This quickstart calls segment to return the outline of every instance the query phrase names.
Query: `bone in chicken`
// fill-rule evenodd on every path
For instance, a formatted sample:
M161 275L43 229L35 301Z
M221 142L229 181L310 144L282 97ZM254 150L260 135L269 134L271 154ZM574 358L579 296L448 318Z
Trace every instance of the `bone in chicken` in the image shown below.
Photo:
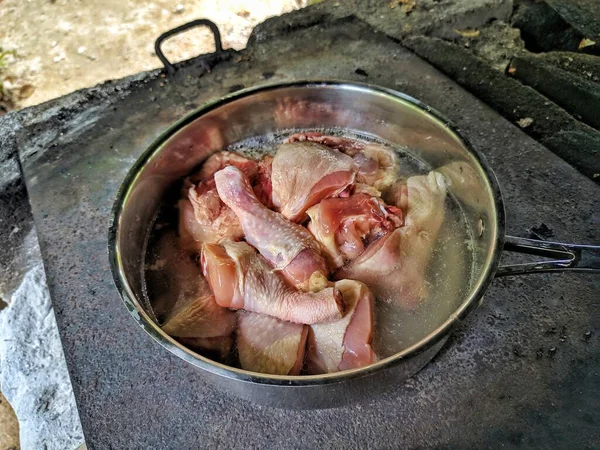
M218 243L225 239L240 240L244 236L242 228L237 217L230 208L222 202L215 187L211 187L206 183L201 182L197 186L187 182L186 191L186 198L179 200L178 204L179 216L179 233L184 247L193 250L200 250L202 243Z
M365 284L352 280L342 280L335 283L335 287L339 289L343 296L346 307L344 317L339 321L328 323L313 325L309 329L307 364L309 373L314 374L328 373L363 367L376 361L376 356L371 345L373 334L374 306L374 297Z
M316 290L322 286L328 272L326 264L319 245L305 228L286 219L282 215L267 208L258 200L247 177L238 169L234 167L226 167L215 174L215 181L220 198L237 216L244 232L246 241L255 247L277 271L281 270L287 281L297 288L305 290Z
M308 326L280 320L271 316L244 311L239 311L237 338L237 345L241 368L256 372L280 375L299 375L302 367L305 353Z
M384 301L395 302L408 309L414 308L428 295L424 277L427 266L430 259L439 230L444 218L444 205L447 189L444 176L432 170L427 176L415 176L407 179L407 208L404 227L399 228L375 243L360 256L335 274L336 279L354 279L364 282L372 291L377 298Z
M204 273L220 306L270 315L279 319L302 324L311 324L341 319L343 312L343 300L339 290L333 287L327 287L315 293L299 291L288 286L285 282L251 246L244 242L233 242L225 241L221 245L205 244L202 251L202 265Z
M224 167L231 165L237 167L250 177L258 178L260 163L230 152L222 151L213 154L206 160L200 170L194 174L184 182L184 197L178 202L179 216L179 234L185 247L192 250L200 250L202 243L218 243L225 239L240 240L243 236L243 231L236 215L219 199L214 180L214 173ZM261 181L261 193L265 183L263 175Z
M271 174L273 203L278 211L285 217L293 221L299 222L304 220L306 210L313 205L325 198L337 196L354 183L357 169L353 159L340 152L319 144L308 142L297 142L282 144L278 149L273 161Z
M227 336L232 333L236 325L236 314L217 304L208 284L202 274L201 268L186 253L179 250L175 237L167 233L158 244L159 253L164 260L176 263L164 266L161 270L165 270L164 276L169 279L168 290L163 296L171 306L164 317L162 328L166 333L174 337L185 338L209 338ZM159 299L158 304L163 300Z
M382 192L386 191L394 182L397 177L399 166L398 157L394 150L384 145L371 143L363 143L355 140L334 136L328 136L319 132L296 133L288 138L287 142L315 142L340 151L352 157L357 165L358 169L357 182L369 185Z
M308 229L324 249L328 259L329 267L338 269L348 261L356 258L365 250L365 246L379 239L398 227L402 225L402 211L395 207L389 207L377 198L366 194L355 194L349 197L325 199L318 204L308 209L307 213L311 220L308 224Z

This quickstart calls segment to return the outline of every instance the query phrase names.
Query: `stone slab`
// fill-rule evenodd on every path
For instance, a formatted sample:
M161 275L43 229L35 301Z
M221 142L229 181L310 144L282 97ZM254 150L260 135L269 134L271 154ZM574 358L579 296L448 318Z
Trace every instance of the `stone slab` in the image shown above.
M29 110L21 114L20 153L46 268L46 272L88 447L93 449L208 448L503 448L595 448L599 441L600 358L598 301L600 290L599 278L579 275L544 275L498 280L491 287L482 306L464 322L437 358L414 378L388 394L364 403L331 410L289 411L257 406L231 397L206 384L202 372L182 362L152 341L133 321L113 286L106 251L110 210L118 188L134 159L170 124L203 103L244 87L264 82L309 78L334 78L369 82L403 91L435 107L454 121L495 168L506 197L509 231L517 235L542 222L554 230L556 240L598 243L600 187L434 69L387 37L353 20L338 23L286 30L214 66L209 75L190 65L168 79L155 72L75 93L53 103Z

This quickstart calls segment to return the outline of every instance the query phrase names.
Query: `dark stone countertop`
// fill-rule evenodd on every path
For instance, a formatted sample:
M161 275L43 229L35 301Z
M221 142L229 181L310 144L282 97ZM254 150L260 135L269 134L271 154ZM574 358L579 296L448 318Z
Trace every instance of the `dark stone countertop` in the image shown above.
M400 90L433 106L454 121L495 169L506 199L509 233L521 235L542 222L554 230L556 240L598 243L600 187L394 41L356 21L346 20L325 26L287 29L216 65L208 75L191 63L170 78L161 78L158 71L83 91L18 114L22 127L16 136L59 327L88 448L350 448L597 448L600 442L600 348L598 340L600 279L584 275L542 275L496 280L482 305L462 325L441 352L424 370L394 391L363 404L318 411L289 411L258 406L228 396L205 383L202 372L179 360L151 340L132 320L113 286L107 258L107 226L116 191L134 160L168 125L199 105L245 86L271 81L311 78L331 78L364 81Z

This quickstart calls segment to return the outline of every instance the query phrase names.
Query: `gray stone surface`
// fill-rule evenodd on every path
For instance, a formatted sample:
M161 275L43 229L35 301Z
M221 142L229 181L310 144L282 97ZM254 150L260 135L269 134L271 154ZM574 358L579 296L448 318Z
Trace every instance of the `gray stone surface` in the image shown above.
M438 39L421 36L404 39L403 44L434 65L471 92L491 106L511 121L517 122L523 119L533 119L526 127L527 132L590 178L600 183L600 132L580 122L546 97L535 90L513 79L507 77L490 67L488 63L460 47Z
M547 58L530 55L521 55L514 58L511 63L509 73L523 83L532 87L555 102L571 114L600 131L600 83L589 79L599 72L595 70L582 73L577 73L573 70L568 71L561 68L564 63L558 66L549 62ZM596 58L599 60L597 69L600 68L600 58Z
M600 41L600 3L596 0L545 0L562 18L581 33L584 37L598 41Z
M0 236L0 295L9 306L0 312L0 382L4 395L11 404L20 421L20 436L21 448L56 450L73 449L83 442L83 436L47 286L36 232L17 156L16 135L21 127L15 113L0 120Z
M24 129L17 135L55 310L89 448L374 448L598 448L600 436L599 379L600 356L598 303L600 284L598 278L581 275L545 275L499 280L492 285L482 306L467 319L437 358L413 379L388 394L362 404L322 411L286 411L257 406L231 397L207 384L201 372L182 362L154 343L132 320L113 287L106 254L106 239L110 210L118 187L133 161L160 132L191 109L241 87L271 81L307 78L332 78L365 81L401 90L430 104L452 119L495 168L506 197L509 231L517 235L542 222L553 228L557 240L598 243L599 187L451 81L393 41L352 21L302 29L301 23L279 28L280 37L259 44L214 67L211 73L201 77L193 66L179 72L173 78L161 79L155 74L72 94L55 103L28 110L20 116Z
M582 38L582 34L568 23L553 9L547 3L542 0L515 0L515 8L511 20L511 24L515 27L521 30L521 36L525 40L527 49L533 52L546 52L556 50L570 51L573 52L577 50Z
M408 11L399 3L389 0L326 0L312 6L277 17L269 19L255 27L249 42L262 41L297 28L341 18L351 14L387 35L400 40L409 35L420 34L452 39L457 36L456 31L471 28L478 28L494 20L508 20L512 12L513 0L461 0L457 1L421 0L415 2L414 7Z

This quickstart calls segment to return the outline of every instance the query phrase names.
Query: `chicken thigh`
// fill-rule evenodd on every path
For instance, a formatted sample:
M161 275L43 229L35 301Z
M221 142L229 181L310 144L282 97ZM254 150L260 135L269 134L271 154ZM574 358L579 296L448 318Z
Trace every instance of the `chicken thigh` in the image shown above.
M280 375L299 375L302 367L305 353L308 326L284 321L270 316L244 311L239 311L239 324L237 334L237 345L241 367L244 369L256 372Z
M286 218L293 221L300 222L305 220L305 210L325 198L337 196L354 183L357 169L353 159L342 153L322 145L310 142L283 143L278 149L273 161L271 174L273 203L278 211Z
M365 283L379 300L396 303L408 309L415 308L427 295L427 289L424 277L445 212L444 204L447 192L446 181L440 173L433 171L427 175L410 177L407 181L407 209L404 227L399 228L373 244L360 256L335 274L336 279L355 279Z
M374 306L374 297L365 284L352 280L340 280L335 285L342 294L346 307L345 315L341 320L329 323L312 325L309 330L308 345L308 371L312 374L318 374L363 367L376 361L376 357L371 345L373 334Z
M287 142L315 142L340 151L352 157L358 168L357 182L366 184L374 188L379 191L383 192L391 186L396 179L399 167L398 157L394 150L389 147L380 144L370 143L364 143L356 140L333 136L328 136L319 132L296 133L288 138Z
M308 209L307 213L311 220L308 224L308 229L325 250L330 268L340 268L345 262L356 258L363 252L366 246L384 236L396 228L402 225L402 211L395 207L388 207L379 199L366 194L355 194L349 197L325 199L318 204Z
M162 329L171 336L181 338L210 338L230 335L236 326L236 318L234 313L223 307L218 305L210 288L202 274L201 268L186 253L179 250L175 236L167 233L158 244L158 253L163 260L155 262L155 270L160 270L163 277L169 280L167 290L157 299L153 303L165 304L169 306L163 319Z

